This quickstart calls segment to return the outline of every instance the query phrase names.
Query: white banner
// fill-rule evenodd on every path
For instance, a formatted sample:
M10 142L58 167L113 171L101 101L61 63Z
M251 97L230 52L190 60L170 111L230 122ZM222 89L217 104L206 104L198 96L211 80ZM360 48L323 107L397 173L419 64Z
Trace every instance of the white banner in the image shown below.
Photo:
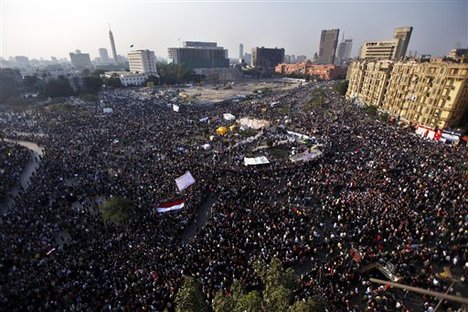
M188 171L183 175L181 176L176 179L175 180L177 186L179 191L182 191L190 186L195 183L195 180L189 171Z

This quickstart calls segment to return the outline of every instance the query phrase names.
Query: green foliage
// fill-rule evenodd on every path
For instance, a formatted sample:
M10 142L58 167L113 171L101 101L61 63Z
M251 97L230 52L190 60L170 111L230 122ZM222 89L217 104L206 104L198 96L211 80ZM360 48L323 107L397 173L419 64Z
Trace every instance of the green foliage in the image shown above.
M36 74L32 75L25 75L22 82L25 89L26 90L32 92L40 91L40 81Z
M122 84L118 76L119 75L113 75L109 78L105 78L104 80L104 84L109 87L118 88L122 87Z
M113 198L103 203L99 208L99 209L102 214L103 219L118 225L121 225L127 222L134 216L135 212L135 208L133 204L129 200L119 197L113 197Z
M85 101L90 102L96 102L98 100L98 96L95 94L86 93L82 93L81 95L80 93L80 98Z
M270 265L260 261L253 264L253 268L264 285L258 289L245 293L241 284L238 280L234 280L232 284L230 293L225 293L221 290L218 291L213 301L213 311L218 312L242 312L246 311L275 312L325 312L325 306L324 302L310 298L306 301L299 301L292 304L293 291L296 285L295 277L292 269L285 270L282 266L280 260L275 258L271 261ZM176 302L179 301L176 311L206 311L198 307L198 300L205 298L193 284L194 282L193 278L186 278L184 285L178 292ZM185 308L179 310L179 305Z
M343 95L345 95L347 91L349 83L349 81L345 80L343 81L341 81L334 86L336 91L340 94Z
M294 303L294 305L290 307L288 311L291 312L325 312L325 305L322 301L314 300L309 298L307 301L302 301L300 300Z
M192 77L192 72L183 65L179 64L172 64L158 63L157 67L160 76L160 80L161 84L178 84L186 82L191 81Z
M44 94L47 98L48 97L72 96L74 92L74 91L71 87L68 80L64 77L62 76L57 79L52 79L45 83L44 88Z
M230 312L234 311L236 305L233 296L225 296L222 291L223 290L219 290L215 296L213 303L213 311L218 312Z
M17 97L21 93L22 85L22 80L20 72L16 70L8 68L0 68L0 102L4 103L8 98L13 97Z
M198 280L193 277L185 277L183 284L181 288L177 294L175 301L176 307L176 312L189 312L198 311L202 312L210 310L209 309L205 301L205 298L202 292L201 284Z
M236 302L235 308L234 311L237 312L255 312L262 311L262 299L257 291L252 291L248 293L241 296Z
M264 306L265 311L274 311L283 312L287 311L290 304L292 294L292 290L280 285L281 286L266 288L263 294Z
M378 111L376 107L374 106L366 105L364 108L364 110L368 115L373 116L377 116Z
M83 83L85 91L91 94L97 94L101 88L103 83L101 79L96 77L89 76L83 78Z
M325 105L325 91L322 89L317 89L313 91L312 91L310 95L311 96L310 99L307 104L306 107L307 110L310 111L314 110L315 108L324 107Z

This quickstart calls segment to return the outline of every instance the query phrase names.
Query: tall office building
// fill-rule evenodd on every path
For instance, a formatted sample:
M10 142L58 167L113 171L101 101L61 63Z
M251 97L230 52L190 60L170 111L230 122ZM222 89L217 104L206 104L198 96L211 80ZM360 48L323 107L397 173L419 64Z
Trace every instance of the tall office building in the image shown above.
M400 40L398 39L391 40L379 41L374 41L364 42L361 48L359 56L360 59L373 60L382 60L387 59L387 60L396 58L396 55L398 48Z
M87 53L83 53L82 54L80 50L75 50L75 53L71 52L69 53L71 62L74 68L79 69L79 70L93 68L93 66L91 62L90 55Z
M156 60L154 51L146 50L135 50L137 51L132 51L128 53L128 59L130 71L133 73L157 75Z
M285 52L284 48L279 49L277 48L271 48L257 47L252 49L252 66L257 67L270 68L274 68L275 66L284 62L285 55L284 52Z
M242 51L244 51L244 47L242 43L239 45L239 59L243 59L244 52Z
M110 61L107 50L108 49L102 48L99 49L99 54L101 62L101 63L105 64L109 64L110 62Z
M111 30L109 30L109 35L111 46L113 59L116 64L118 63L118 59L115 44L113 34Z
M405 57L406 53L409 43L413 28L414 27L397 27L396 29L395 27L393 38L399 40L399 42L396 53L395 54L395 59L402 59Z
M351 39L347 39L343 41L339 44L339 45L337 53L336 62L337 65L342 65L347 62L350 58L352 48L352 44L353 40Z
M216 42L183 41L183 47L175 48L168 48L168 56L169 62L176 64L184 64L188 69L201 68L206 68L229 67L228 50L218 46Z
M330 30L322 30L320 42L320 45L318 59L318 64L334 64L336 50L338 42L339 29L334 29Z

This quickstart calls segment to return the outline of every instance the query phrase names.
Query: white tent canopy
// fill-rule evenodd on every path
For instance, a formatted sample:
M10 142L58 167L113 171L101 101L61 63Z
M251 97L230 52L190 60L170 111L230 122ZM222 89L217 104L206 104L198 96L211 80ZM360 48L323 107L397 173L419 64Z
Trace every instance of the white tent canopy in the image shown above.
M244 157L244 165L247 166L257 165L268 164L270 163L266 157L264 156L260 156L262 157L254 157L252 158Z
M237 118L233 115L229 113L224 113L223 116L224 119L229 121L234 120Z

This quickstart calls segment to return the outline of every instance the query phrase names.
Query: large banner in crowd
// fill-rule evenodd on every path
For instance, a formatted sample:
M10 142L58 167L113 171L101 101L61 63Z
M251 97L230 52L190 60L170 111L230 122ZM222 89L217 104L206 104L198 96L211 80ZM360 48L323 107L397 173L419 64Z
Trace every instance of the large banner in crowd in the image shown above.
M195 180L189 171L188 170L185 174L175 179L176 184L179 191L182 191L190 186L195 183Z

